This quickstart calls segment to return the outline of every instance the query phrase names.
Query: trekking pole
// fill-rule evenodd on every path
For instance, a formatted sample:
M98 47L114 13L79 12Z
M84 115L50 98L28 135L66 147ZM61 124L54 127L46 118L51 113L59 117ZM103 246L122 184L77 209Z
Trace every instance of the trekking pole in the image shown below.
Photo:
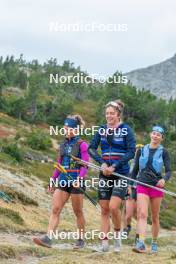
M78 188L88 199L96 208L100 213L100 207L96 201L91 197L89 196L87 192L80 187ZM67 174L67 172L64 167L60 164L58 163L59 164L55 164L54 167L58 169L61 173ZM66 177L71 180L73 180L73 178L69 175L66 176Z
M144 183L140 181L133 179L130 178L124 175L122 175L118 173L113 172L112 175L118 177L134 182L144 186L147 187L151 188L155 190L160 191L171 196L172 196L176 197L176 193L169 191L155 186L149 185L151 184ZM101 167L94 164L80 159L76 157L72 156L73 159L80 164L81 164L94 169L99 171L103 171Z

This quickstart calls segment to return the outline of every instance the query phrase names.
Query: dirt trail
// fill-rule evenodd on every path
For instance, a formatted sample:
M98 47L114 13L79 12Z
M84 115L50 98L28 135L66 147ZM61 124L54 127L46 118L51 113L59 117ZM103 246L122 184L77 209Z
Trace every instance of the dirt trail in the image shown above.
M128 264L141 264L141 262L145 264L152 264L156 263L165 264L165 263L174 264L176 261L176 251L174 254L174 247L169 246L167 247L160 247L160 253L156 256L148 254L150 253L144 254L137 254L132 252L132 247L124 244L120 254L113 253L113 246L110 247L110 252L106 253L93 252L93 248L94 244L90 244L84 249L77 251L73 250L72 244L66 243L58 243L53 246L53 249L41 249L46 252L51 251L51 255L38 257L30 255L25 253L21 253L16 259L0 260L0 263L5 264L12 264L16 263L21 264L59 264L64 263L77 264L97 264L99 263L104 264L111 260L110 264L111 263ZM1 244L14 246L15 247L31 248L36 248L40 250L39 247L33 245L31 240L32 236L31 235L9 234L5 234L1 233L0 238Z
M0 199L0 206L6 208L17 210L25 220L25 224L28 229L27 233L25 228L19 232L10 231L6 232L1 228L0 235L0 263L5 264L100 264L112 263L125 264L151 264L176 264L176 231L170 231L162 229L160 233L161 242L159 255L155 256L148 254L137 254L132 252L132 245L123 245L121 254L117 254L113 252L113 246L110 247L110 252L102 254L91 250L97 245L92 242L88 243L84 249L77 251L74 250L70 241L63 242L59 241L54 245L52 249L47 249L39 247L33 244L32 239L33 235L38 235L46 230L50 208L51 198L45 191L42 181L41 181L35 177L25 177L21 174L14 174L5 169L0 168L0 176L1 184L5 185L9 185L16 190L22 191L22 192L38 202L39 206L37 207L24 206L16 204L7 204ZM90 205L86 199L84 209L87 225L87 230L98 229L100 221L99 215L97 215L94 207ZM62 223L60 226L60 230L75 230L75 224L73 220L73 213L71 209L71 203L68 203L62 213ZM1 258L10 256L12 257L8 259ZM150 226L148 226L148 232L150 232Z

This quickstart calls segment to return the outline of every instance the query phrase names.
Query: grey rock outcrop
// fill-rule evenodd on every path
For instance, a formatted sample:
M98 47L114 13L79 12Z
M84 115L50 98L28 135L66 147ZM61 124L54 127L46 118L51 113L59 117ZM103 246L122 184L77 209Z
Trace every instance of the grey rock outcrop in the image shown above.
M150 90L151 92L152 93L158 97L168 100L172 97L172 98L176 98L176 53L173 57L162 62L148 67L135 70L125 74L130 82L138 89L142 89L143 88L146 90Z

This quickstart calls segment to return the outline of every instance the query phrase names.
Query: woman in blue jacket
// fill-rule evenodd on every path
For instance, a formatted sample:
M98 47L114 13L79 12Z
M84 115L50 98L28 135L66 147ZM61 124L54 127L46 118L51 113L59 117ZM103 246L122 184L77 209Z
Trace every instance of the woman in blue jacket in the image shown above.
M119 253L121 245L121 236L120 232L121 226L121 215L120 208L122 201L125 197L127 192L127 182L116 177L112 175L113 171L123 175L129 175L129 166L128 161L134 158L135 152L135 146L136 144L134 135L131 129L127 124L122 121L122 116L124 105L121 100L109 102L105 107L105 112L106 124L101 126L98 131L94 136L89 146L89 153L92 158L100 164L102 169L102 173L100 173L98 191L99 201L101 208L101 230L104 235L101 246L100 251L108 251L109 247L108 239L108 235L110 228L110 216L112 217L112 221L114 226L114 251ZM99 154L97 150L100 145L101 154Z

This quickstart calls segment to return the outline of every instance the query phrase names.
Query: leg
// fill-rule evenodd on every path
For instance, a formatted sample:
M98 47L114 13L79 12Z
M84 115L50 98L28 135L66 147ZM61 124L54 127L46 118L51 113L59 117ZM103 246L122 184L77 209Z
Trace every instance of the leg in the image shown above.
M79 238L82 239L84 238L82 237L84 233L85 229L85 219L83 213L83 194L73 194L72 192L71 197L72 205L75 216L76 216L77 226L79 230Z
M145 239L145 237L147 225L148 212L149 200L150 199L148 195L143 193L138 193L137 198L137 234L135 240L136 245L134 249L132 250L138 253L144 253L146 250L144 241ZM139 235L139 240L138 238Z
M99 200L99 202L101 209L101 233L102 231L105 235L105 237L110 230L110 217L109 204L109 200Z
M138 192L137 203L137 231L139 235L145 237L147 225L148 212L149 200L149 196L145 194L139 193Z
M137 202L138 201L134 200L134 206L133 219L134 217L137 221Z
M122 224L123 224L123 228L127 227L126 226L126 201L123 201L122 204L121 218Z
M136 221L137 222L137 202L135 198L134 201L134 206L133 217ZM135 245L137 241L139 239L139 235L137 227L137 224L136 225L136 230L135 241Z
M41 237L34 237L33 240L34 243L41 246L48 247L50 248L52 244L52 241L51 241L53 234L55 231L58 225L59 220L59 216L63 207L68 199L70 195L70 194L66 192L59 189L56 189L53 195L52 206L52 210L49 221L48 230L47 235L45 235Z
M120 231L121 227L121 217L120 206L122 202L121 198L114 196L112 196L109 204L109 208L112 216L112 221L114 225L114 229Z
M112 220L114 227L114 252L119 253L121 248L121 232L120 234L121 226L121 215L120 206L122 202L122 200L121 198L116 196L112 196L111 198L109 208L110 206L110 211L112 216Z
M101 232L102 232L104 237L101 241L101 251L106 252L109 250L109 246L108 233L110 230L110 217L109 204L109 200L99 200L99 202L101 209Z
M126 226L131 225L131 221L134 214L135 208L135 200L133 199L128 199L126 202L126 214L125 218L126 222Z
M103 237L101 240L101 251L106 252L109 250L109 245L108 234L110 230L110 215L109 204L112 191L112 188L108 188L107 183L108 179L102 178L100 178L99 185L98 198L99 196L99 202L101 209L101 232L103 233ZM100 182L103 182L105 186L104 187L100 186Z
M155 198L151 198L151 206L152 222L152 235L153 239L157 239L159 231L160 226L159 219L160 208L162 199L162 197L157 197Z
M70 194L67 192L63 191L59 189L56 189L53 195L52 206L52 210L51 215L49 220L48 233L49 235L51 231L55 231L58 225L59 221L59 217L62 210L65 204L69 198Z

